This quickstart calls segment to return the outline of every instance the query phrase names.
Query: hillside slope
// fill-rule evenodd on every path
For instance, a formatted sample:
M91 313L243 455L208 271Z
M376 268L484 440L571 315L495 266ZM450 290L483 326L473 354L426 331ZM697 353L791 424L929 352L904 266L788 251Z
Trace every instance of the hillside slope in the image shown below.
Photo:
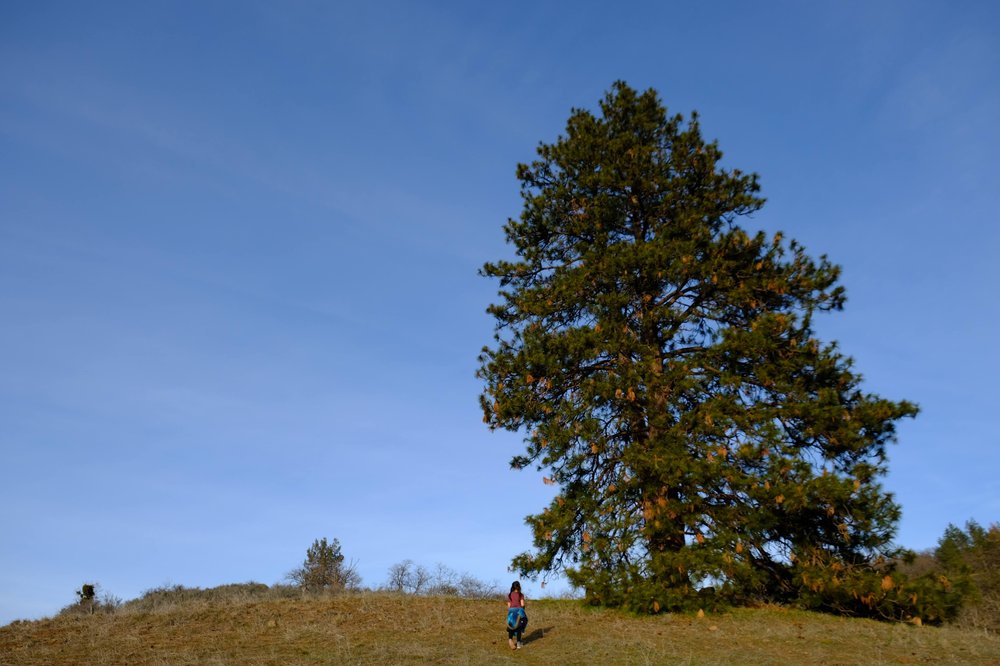
M615 611L588 609L573 601L543 600L529 603L530 622L522 651L510 651L503 628L504 603L497 601L405 596L379 593L360 593L327 598L205 601L167 605L152 611L123 610L111 615L69 616L32 622L19 622L0 628L0 664L57 666L67 664L193 665L376 664L411 663L461 664L512 663L535 664L984 664L1000 666L1000 637L955 629L894 625L779 609L743 610L700 618L690 615L636 617Z

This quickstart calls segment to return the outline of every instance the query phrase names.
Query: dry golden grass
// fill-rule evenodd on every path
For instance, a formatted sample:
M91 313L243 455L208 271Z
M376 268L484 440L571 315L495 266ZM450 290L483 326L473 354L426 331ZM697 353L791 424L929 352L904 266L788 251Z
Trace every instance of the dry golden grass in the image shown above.
M465 664L803 664L984 664L1000 666L1000 636L954 629L895 625L779 609L741 610L699 618L692 615L632 616L621 612L586 608L574 601L541 600L529 603L529 624L524 650L510 651L504 629L504 603L497 601L405 596L381 593L359 593L327 598L199 601L170 605L151 611L125 610L115 614L56 618L32 622L19 622L0 628L0 662L3 666L88 664L171 665L385 664L406 663Z

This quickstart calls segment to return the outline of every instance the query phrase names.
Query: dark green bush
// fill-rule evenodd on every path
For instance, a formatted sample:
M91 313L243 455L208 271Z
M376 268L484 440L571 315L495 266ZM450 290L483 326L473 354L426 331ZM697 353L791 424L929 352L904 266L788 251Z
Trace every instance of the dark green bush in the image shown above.
M984 528L975 521L969 520L964 530L953 525L948 525L935 550L914 554L900 565L900 569L918 581L947 580L962 596L962 602L944 618L958 626L1000 632L1000 524L993 524L988 528Z

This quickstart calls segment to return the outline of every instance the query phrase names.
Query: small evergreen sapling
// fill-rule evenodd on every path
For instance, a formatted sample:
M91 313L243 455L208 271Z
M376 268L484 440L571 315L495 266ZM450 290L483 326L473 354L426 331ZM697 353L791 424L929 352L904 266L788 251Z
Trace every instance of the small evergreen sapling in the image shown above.
M303 565L288 574L288 579L308 592L337 592L358 587L361 581L354 565L345 566L339 542L336 538L330 544L325 537L317 540L308 549Z

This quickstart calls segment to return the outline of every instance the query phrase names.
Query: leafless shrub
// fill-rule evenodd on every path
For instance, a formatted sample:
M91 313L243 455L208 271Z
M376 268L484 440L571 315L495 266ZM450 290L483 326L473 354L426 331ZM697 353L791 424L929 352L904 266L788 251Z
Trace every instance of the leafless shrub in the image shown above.
M432 584L428 592L431 594L449 596L458 596L459 594L462 578L457 572L442 563L438 563L435 568Z
M297 597L302 595L300 588L288 585L275 585L270 587L264 584L255 582L249 582L238 584L229 584L207 589L169 584L147 590L138 598L120 604L120 611L125 612L145 612L166 610L193 603L228 603L268 599Z
M109 592L103 592L100 597L99 602L100 606L107 612L112 613L118 610L122 606L124 602L122 598Z
M465 598L489 598L501 596L497 581L484 582L467 573L460 573L441 563L436 564L433 573L425 567L408 559L393 565L389 568L387 581L383 589L390 591L417 595L421 594L464 597Z
M102 590L99 584L93 583L84 583L80 589L75 591L78 600L60 610L58 616L106 614L114 613L122 604L122 599Z
M461 576L459 580L459 585L458 596L465 598L484 599L493 598L503 596L498 582L494 580L490 581L484 581L466 573Z
M384 589L391 591L412 594L420 594L426 592L428 587L432 580L432 574L422 565L418 565L408 559L390 566L388 573L388 579Z

